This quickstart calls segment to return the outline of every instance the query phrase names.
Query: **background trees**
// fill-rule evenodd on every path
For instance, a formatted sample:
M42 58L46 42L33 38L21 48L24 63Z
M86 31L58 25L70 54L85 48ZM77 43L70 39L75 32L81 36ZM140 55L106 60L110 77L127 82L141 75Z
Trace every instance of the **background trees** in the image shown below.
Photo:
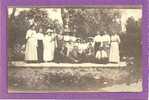
M129 17L127 20L126 25L126 32L122 34L121 35L121 42L122 40L121 45L121 51L122 55L130 56L135 57L139 59L141 56L141 19L140 19L136 21L133 17Z
M117 32L117 33L121 32L121 21L120 23L121 13L116 9L110 9L100 8L102 9L90 8L87 9L83 8L80 9L76 8L64 8L63 11L62 15L64 26L66 25L64 24L68 24L69 30L74 33L78 36L82 38L86 38L90 36L94 36L97 32L98 31L106 31L109 35L112 32Z

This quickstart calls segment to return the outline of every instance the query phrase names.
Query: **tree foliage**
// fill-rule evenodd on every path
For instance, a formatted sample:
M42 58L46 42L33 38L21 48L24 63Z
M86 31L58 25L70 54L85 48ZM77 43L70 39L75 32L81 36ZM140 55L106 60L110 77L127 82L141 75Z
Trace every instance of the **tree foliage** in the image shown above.
M84 8L79 9L77 8L66 8L67 11L68 9L68 16L64 16L62 17L67 17L69 20L69 27L71 31L72 32L76 33L77 36L83 37L88 36L86 37L90 36L94 36L97 31L107 31L107 33L111 33L114 32L118 33L121 32L121 22L120 24L121 12L120 14L119 10L113 9L108 9L102 8L104 9L100 8L101 9L93 8L86 9ZM66 24L65 21L64 19L64 24Z
M121 35L121 39L122 43L121 42L122 48L121 46L122 50L120 51L123 51L124 55L131 56L135 57L140 58L141 54L140 56L141 50L141 19L140 19L136 21L133 17L129 17L127 20L126 25L126 31L125 33Z

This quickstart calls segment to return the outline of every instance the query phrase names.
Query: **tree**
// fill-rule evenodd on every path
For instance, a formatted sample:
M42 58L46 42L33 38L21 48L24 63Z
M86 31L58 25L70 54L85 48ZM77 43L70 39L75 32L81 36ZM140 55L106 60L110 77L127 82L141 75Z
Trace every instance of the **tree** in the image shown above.
M132 63L129 64L131 64L130 69L128 66L128 70L131 74L130 75L130 81L134 80L137 81L141 78L142 74L141 76L141 67L142 69L141 64L141 19L135 20L134 17L130 17L127 19L126 28L126 33L121 36L122 44L121 51L123 51L123 55L127 56L128 61ZM133 58L134 59L129 59L129 58Z
M65 24L68 24L69 28L70 31L76 34L76 36L78 36L84 38L88 37L89 36L94 36L97 31L107 31L107 33L111 33L114 32L118 33L121 32L121 23L120 21L121 15L119 11L120 10L113 9L97 8L67 8L63 8L62 13L63 11L62 17L64 21L63 22L65 27Z
M122 35L121 34L122 46L121 52L122 50L124 54L122 55L125 55L135 57L138 59L139 59L141 55L140 56L141 48L141 33L140 35L141 31L141 19L140 19L136 21L133 17L129 17L126 24L126 33Z

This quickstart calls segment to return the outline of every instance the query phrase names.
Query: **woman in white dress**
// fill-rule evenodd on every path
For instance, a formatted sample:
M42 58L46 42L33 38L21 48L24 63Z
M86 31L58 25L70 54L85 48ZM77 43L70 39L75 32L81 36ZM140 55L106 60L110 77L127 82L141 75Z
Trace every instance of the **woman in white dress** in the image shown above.
M110 50L109 61L113 63L117 63L120 62L119 48L120 40L119 36L118 35L113 33L111 36L111 43Z
M25 59L27 62L31 62L36 61L38 60L37 53L37 35L35 30L34 29L34 28L30 29L29 29L26 34L26 46L25 55Z
M45 62L52 61L54 60L55 44L55 37L52 32L52 30L48 30L48 32L44 37L43 41L44 49L44 53L43 58Z

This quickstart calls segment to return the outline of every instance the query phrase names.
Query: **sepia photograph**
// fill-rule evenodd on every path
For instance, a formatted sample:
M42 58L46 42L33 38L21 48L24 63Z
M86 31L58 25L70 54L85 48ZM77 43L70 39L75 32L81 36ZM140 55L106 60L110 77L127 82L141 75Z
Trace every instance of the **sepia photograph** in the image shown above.
M8 43L8 92L17 93L39 93L62 92L142 92L142 84L143 80L142 76L141 55L141 45L142 47L141 34L142 10L141 6L131 7L126 7L120 6L116 7L106 6L96 7L29 7L25 8L19 7L8 7L7 29Z

